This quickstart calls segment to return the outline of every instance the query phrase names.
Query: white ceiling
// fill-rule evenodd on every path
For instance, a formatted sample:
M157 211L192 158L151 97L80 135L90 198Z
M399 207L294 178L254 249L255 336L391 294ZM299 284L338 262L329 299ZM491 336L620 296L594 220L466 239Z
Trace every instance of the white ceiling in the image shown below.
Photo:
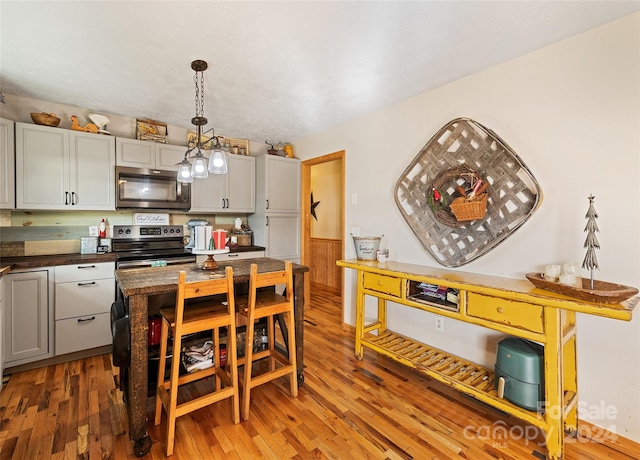
M497 64L640 10L640 1L450 1L322 2L106 1L0 1L0 7L0 90L4 93L82 107L93 113L106 113L159 120L185 128L192 128L189 121L195 114L192 60L202 59L210 63L205 75L205 114L218 133L233 137L289 142Z

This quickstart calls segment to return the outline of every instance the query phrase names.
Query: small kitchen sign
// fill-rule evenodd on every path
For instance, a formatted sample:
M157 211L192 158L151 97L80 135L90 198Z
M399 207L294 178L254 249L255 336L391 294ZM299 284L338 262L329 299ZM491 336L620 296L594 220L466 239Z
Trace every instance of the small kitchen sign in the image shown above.
M153 213L134 213L134 225L169 225L169 213L160 213L159 214Z

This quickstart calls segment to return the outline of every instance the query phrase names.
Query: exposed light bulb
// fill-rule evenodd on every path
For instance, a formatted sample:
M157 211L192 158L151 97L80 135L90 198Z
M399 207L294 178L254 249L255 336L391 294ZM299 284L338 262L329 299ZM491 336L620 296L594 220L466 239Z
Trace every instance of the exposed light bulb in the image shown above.
M218 148L212 151L209 160L208 171L214 174L227 174L227 165L226 156L224 152Z

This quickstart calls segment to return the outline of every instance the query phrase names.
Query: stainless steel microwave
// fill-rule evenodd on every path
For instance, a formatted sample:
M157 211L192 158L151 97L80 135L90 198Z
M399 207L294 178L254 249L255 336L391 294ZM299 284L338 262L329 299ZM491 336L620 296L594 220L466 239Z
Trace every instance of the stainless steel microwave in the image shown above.
M177 182L177 172L152 169L126 167L118 166L116 170L116 209L134 209L138 208L147 209L189 210L191 205L191 184Z

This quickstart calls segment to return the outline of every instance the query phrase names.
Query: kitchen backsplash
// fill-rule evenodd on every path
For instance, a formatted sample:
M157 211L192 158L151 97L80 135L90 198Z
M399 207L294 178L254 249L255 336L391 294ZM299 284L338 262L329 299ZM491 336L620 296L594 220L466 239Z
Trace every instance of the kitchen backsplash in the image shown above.
M109 227L116 225L133 225L133 212L116 211L112 212L88 211L71 212L57 211L0 211L0 257L9 257L39 255L80 253L80 237L89 236L89 225L98 226L103 217ZM191 219L205 219L211 224L227 230L233 226L235 218L240 217L246 221L246 215L240 215L218 216L210 214L204 215L170 213L170 224L175 225L185 225ZM137 213L145 211L134 211Z

